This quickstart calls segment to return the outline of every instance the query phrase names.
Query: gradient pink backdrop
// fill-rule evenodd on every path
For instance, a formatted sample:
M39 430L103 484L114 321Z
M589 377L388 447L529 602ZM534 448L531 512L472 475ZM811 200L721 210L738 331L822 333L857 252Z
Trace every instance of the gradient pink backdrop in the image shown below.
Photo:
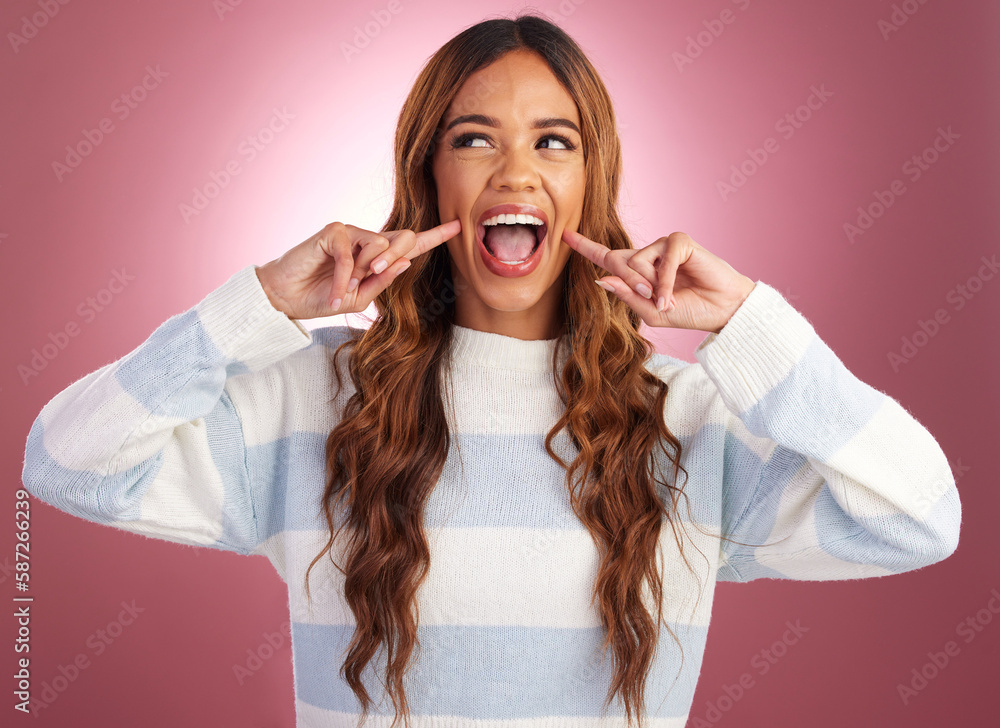
M998 407L1000 278L989 279L959 311L953 289L979 274L981 258L1000 254L998 5L991 2L903 2L916 12L885 38L879 24L894 13L892 2L651 2L566 0L532 4L567 30L590 55L615 98L625 156L624 216L639 245L681 229L742 272L782 290L858 377L896 398L934 434L956 469L965 516L960 548L949 560L926 569L880 580L816 583L769 581L719 587L705 660L689 725L882 726L988 725L997 716L999 614L906 706L896 690L1000 589L1000 559L996 545ZM378 230L391 203L391 141L396 115L418 69L438 46L471 23L520 10L520 3L399 2L386 25L349 59L342 49L389 2L239 2L220 15L220 2L134 3L66 3L29 41L2 47L4 195L0 196L0 260L5 338L0 383L6 435L1 442L7 501L0 510L12 524L27 432L42 406L72 381L131 351L168 317L188 309L247 263L264 264L335 219ZM81 653L91 662L34 722L40 726L292 726L295 720L288 640L241 685L234 673L288 618L285 586L267 561L128 535L31 502L32 669L34 697ZM6 607L0 641L4 726L33 722L12 710L15 623ZM179 208L233 158L243 169L199 215L184 221ZM898 178L907 190L852 244L843 227ZM106 116L115 125L91 154L59 181L52 165ZM770 136L779 148L725 201L715 186ZM71 321L80 331L37 376L24 381L18 369ZM894 368L888 358L940 308L950 317L910 361ZM915 182L903 174L903 164L932 144L941 126L960 135ZM790 619L810 629L764 676L753 659L780 637ZM268 123L275 107L295 116L251 162L237 152L241 143ZM775 123L823 86L832 94L788 140L777 133ZM733 21L681 71L675 56L728 7ZM661 330L649 334L659 349L688 359L705 332ZM123 120L111 104L141 81L148 65L167 74ZM123 600L145 610L98 656L91 637L118 617ZM46 2L15 0L0 10L0 30L15 34ZM746 671L756 683L717 720L709 710ZM13 597L13 530L4 531L0 577L7 598ZM98 311L88 304L118 271L135 278Z

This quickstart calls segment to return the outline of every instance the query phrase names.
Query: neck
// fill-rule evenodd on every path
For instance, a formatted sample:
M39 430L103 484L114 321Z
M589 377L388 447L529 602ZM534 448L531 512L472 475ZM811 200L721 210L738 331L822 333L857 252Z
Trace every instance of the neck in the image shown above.
M562 304L564 275L560 275L533 305L522 310L507 311L494 308L470 291L465 291L473 295L456 296L454 324L470 329L529 341L542 340L553 340L559 337L562 326L560 314ZM466 290L470 288L472 284L462 280ZM457 272L453 266L453 277Z
M554 320L550 322L540 321L536 315L529 311L510 312L492 311L482 316L470 317L463 317L456 311L455 324L464 328L487 333L493 333L526 341L549 340L556 339L559 335L559 327Z

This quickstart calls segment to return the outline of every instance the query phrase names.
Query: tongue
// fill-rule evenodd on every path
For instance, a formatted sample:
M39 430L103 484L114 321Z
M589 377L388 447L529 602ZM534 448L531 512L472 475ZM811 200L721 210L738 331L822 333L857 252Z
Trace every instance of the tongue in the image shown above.
M529 257L537 241L534 226L525 224L508 225L504 224L487 227L484 236L484 244L496 258L502 261L520 261Z

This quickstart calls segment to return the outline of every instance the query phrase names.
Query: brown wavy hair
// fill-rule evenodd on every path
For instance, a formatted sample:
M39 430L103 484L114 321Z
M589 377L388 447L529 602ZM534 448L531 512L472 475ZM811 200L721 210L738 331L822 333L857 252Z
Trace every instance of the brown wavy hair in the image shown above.
M330 528L330 539L305 572L307 595L309 571L332 546L344 525L352 532L344 557L345 595L357 625L341 672L362 705L362 724L372 702L360 676L383 642L387 653L385 687L399 716L410 726L403 676L417 640L416 593L428 572L430 553L423 526L424 505L443 469L450 442L438 372L450 345L455 312L448 248L441 244L419 258L374 300L379 314L368 329L358 329L333 354L339 394L342 384L337 359L343 347L351 347L348 366L355 390L326 442L327 483L321 507ZM663 421L668 385L643 366L654 348L638 331L642 320L627 304L592 283L606 273L582 255L573 254L564 269L561 330L553 360L553 377L566 411L545 438L545 449L564 469L574 511L592 535L601 559L593 593L599 601L605 652L611 646L616 670L603 708L620 692L630 726L634 711L642 728L645 684L662 623L681 645L662 617L662 581L655 562L662 521L668 522L684 556L673 513L684 490L676 485L682 446ZM455 94L470 75L517 48L537 52L578 104L587 177L580 232L614 249L633 248L616 208L623 163L611 97L583 51L563 30L543 17L524 14L512 19L489 19L468 28L443 45L423 67L400 112L394 142L395 192L392 210L381 231L431 228L440 224L431 156L442 136L438 127ZM579 453L569 466L552 450L551 441L564 427ZM672 465L670 481L660 488L655 477L655 447L660 447ZM647 581L658 609L655 622L642 602L643 580ZM336 511L347 505L341 526L335 529ZM568 356L559 372L560 348L568 346Z

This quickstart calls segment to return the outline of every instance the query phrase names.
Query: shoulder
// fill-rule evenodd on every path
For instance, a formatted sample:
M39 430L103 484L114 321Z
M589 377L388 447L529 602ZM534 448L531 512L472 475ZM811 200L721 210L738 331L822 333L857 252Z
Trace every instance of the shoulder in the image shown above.
M313 341L309 348L319 347L328 350L331 354L344 342L359 338L364 333L364 329L354 328L344 325L337 325L315 328L310 331Z
M327 384L335 390L336 380L333 369L335 352L340 345L360 336L363 331L344 325L315 328L308 331L311 339L308 345L292 353L258 372L241 374L230 378L229 384L258 387L266 383L293 392L314 391L318 383ZM337 360L345 388L350 385L347 362L351 347L344 347Z
M311 374L320 369L332 373L334 355L339 347L346 342L360 338L364 329L357 329L344 325L319 327L309 331L312 340L308 346L285 359L289 371L307 371ZM346 363L352 347L347 346L341 352L338 358L338 363L343 374L347 374Z
M647 369L670 387L690 391L707 389L712 390L716 389L701 363L697 362L692 363L663 353L653 352L644 363Z
M229 377L226 383L226 389L241 420L248 443L255 444L280 441L297 433L328 433L337 422L345 402L355 391L347 366L349 347L338 356L341 387L339 392L334 367L334 353L339 345L352 339L352 328L345 326L333 326L310 330L311 341L307 346L262 369Z
M655 351L645 362L646 369L667 385L668 389L665 405L665 420L671 431L680 436L691 436L708 423L723 423L726 418L726 408L716 385L700 362L689 362Z

